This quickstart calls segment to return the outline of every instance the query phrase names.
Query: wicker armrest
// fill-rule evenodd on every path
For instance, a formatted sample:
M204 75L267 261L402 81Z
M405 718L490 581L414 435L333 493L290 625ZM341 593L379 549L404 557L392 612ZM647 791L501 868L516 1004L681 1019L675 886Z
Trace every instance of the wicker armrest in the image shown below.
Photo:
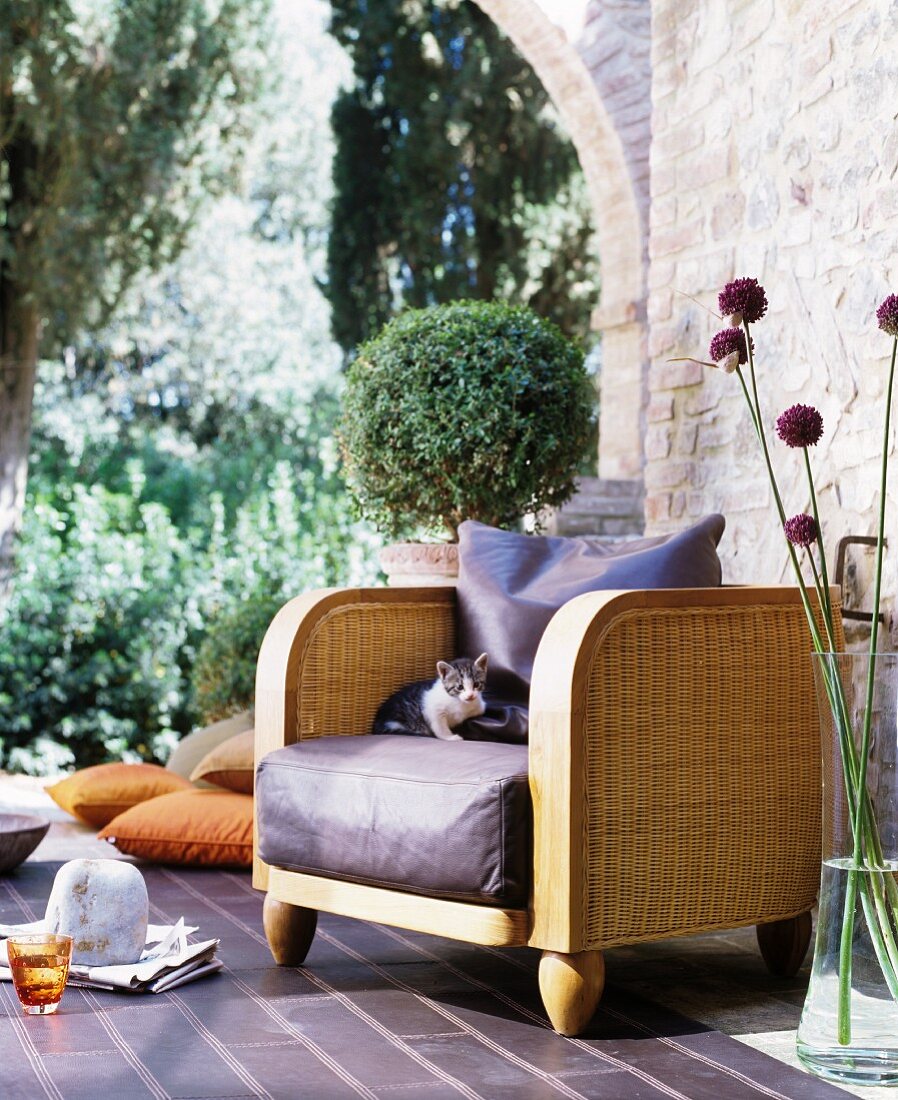
M534 806L534 946L570 952L789 917L812 907L819 870L820 749L808 630L797 589L783 587L606 592L577 597L558 612L545 634L536 659L531 696L530 769Z
M274 618L263 641L257 665L255 701L255 762L267 753L300 740L327 735L355 735L368 733L378 704L402 684L435 675L435 661L455 656L455 589L434 587L426 588L384 588L316 590L289 601ZM264 889L268 870L257 858L254 862L254 885Z
M376 708L385 697L406 682L435 675L435 661L455 656L454 590L441 588L368 588L313 591L288 602L273 619L261 647L256 675L256 757L293 742L325 735L355 735L368 732Z

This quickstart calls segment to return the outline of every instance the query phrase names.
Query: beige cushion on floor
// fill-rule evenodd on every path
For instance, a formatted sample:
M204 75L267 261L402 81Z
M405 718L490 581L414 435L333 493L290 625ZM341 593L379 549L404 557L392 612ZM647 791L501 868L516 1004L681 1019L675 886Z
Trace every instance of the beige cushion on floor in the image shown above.
M212 749L236 735L254 726L253 711L245 711L203 728L194 731L182 739L176 747L165 766L188 780L196 767ZM201 780L197 785L201 787L209 787L213 786Z
M193 782L204 781L235 792L246 794L253 794L254 758L254 730L250 729L238 734L212 749L194 769L190 777Z

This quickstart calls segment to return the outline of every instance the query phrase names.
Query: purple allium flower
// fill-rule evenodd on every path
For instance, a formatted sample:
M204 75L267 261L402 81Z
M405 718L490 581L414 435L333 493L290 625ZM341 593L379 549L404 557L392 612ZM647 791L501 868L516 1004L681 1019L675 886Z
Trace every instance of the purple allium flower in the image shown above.
M755 278L741 278L727 283L718 296L718 309L723 316L741 315L741 319L751 323L760 320L766 312L768 305L765 292Z
M893 336L898 338L898 295L893 294L886 297L877 309L877 318L880 329Z
M719 363L734 353L737 355L737 361L740 365L747 362L747 351L745 335L739 328L726 328L715 334L710 343L709 356L715 363Z
M817 540L819 533L816 521L812 515L806 514L798 514L787 520L784 525L784 532L789 542L796 546L807 548Z
M821 414L813 407L800 404L796 404L783 412L776 421L776 430L779 438L789 446L794 448L814 446L823 435L823 422Z

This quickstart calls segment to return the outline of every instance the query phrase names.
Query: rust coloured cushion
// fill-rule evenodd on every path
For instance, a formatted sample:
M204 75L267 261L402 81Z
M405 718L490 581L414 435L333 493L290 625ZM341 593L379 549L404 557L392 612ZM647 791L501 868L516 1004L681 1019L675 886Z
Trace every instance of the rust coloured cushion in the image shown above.
M101 828L118 815L133 806L158 796L193 788L188 780L158 765L142 764L108 763L83 769L47 788L47 792L61 808L94 828Z
M154 862L203 866L250 866L252 860L253 803L252 796L225 791L191 789L160 797L134 807L114 819L97 836L110 841L122 852Z
M193 782L201 781L243 794L253 794L254 758L254 730L250 729L238 734L212 749L193 770L190 777Z

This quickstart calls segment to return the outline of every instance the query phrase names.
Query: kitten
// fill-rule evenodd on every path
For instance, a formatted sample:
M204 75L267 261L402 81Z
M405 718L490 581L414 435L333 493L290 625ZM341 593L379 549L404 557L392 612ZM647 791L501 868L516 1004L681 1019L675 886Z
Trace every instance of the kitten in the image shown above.
M451 662L437 661L438 679L414 682L401 688L381 704L374 718L372 734L406 734L418 736L430 736L446 740L463 740L451 730L466 720L483 714L485 709L482 693L485 686L487 667L487 654L483 653L474 661L463 657Z

